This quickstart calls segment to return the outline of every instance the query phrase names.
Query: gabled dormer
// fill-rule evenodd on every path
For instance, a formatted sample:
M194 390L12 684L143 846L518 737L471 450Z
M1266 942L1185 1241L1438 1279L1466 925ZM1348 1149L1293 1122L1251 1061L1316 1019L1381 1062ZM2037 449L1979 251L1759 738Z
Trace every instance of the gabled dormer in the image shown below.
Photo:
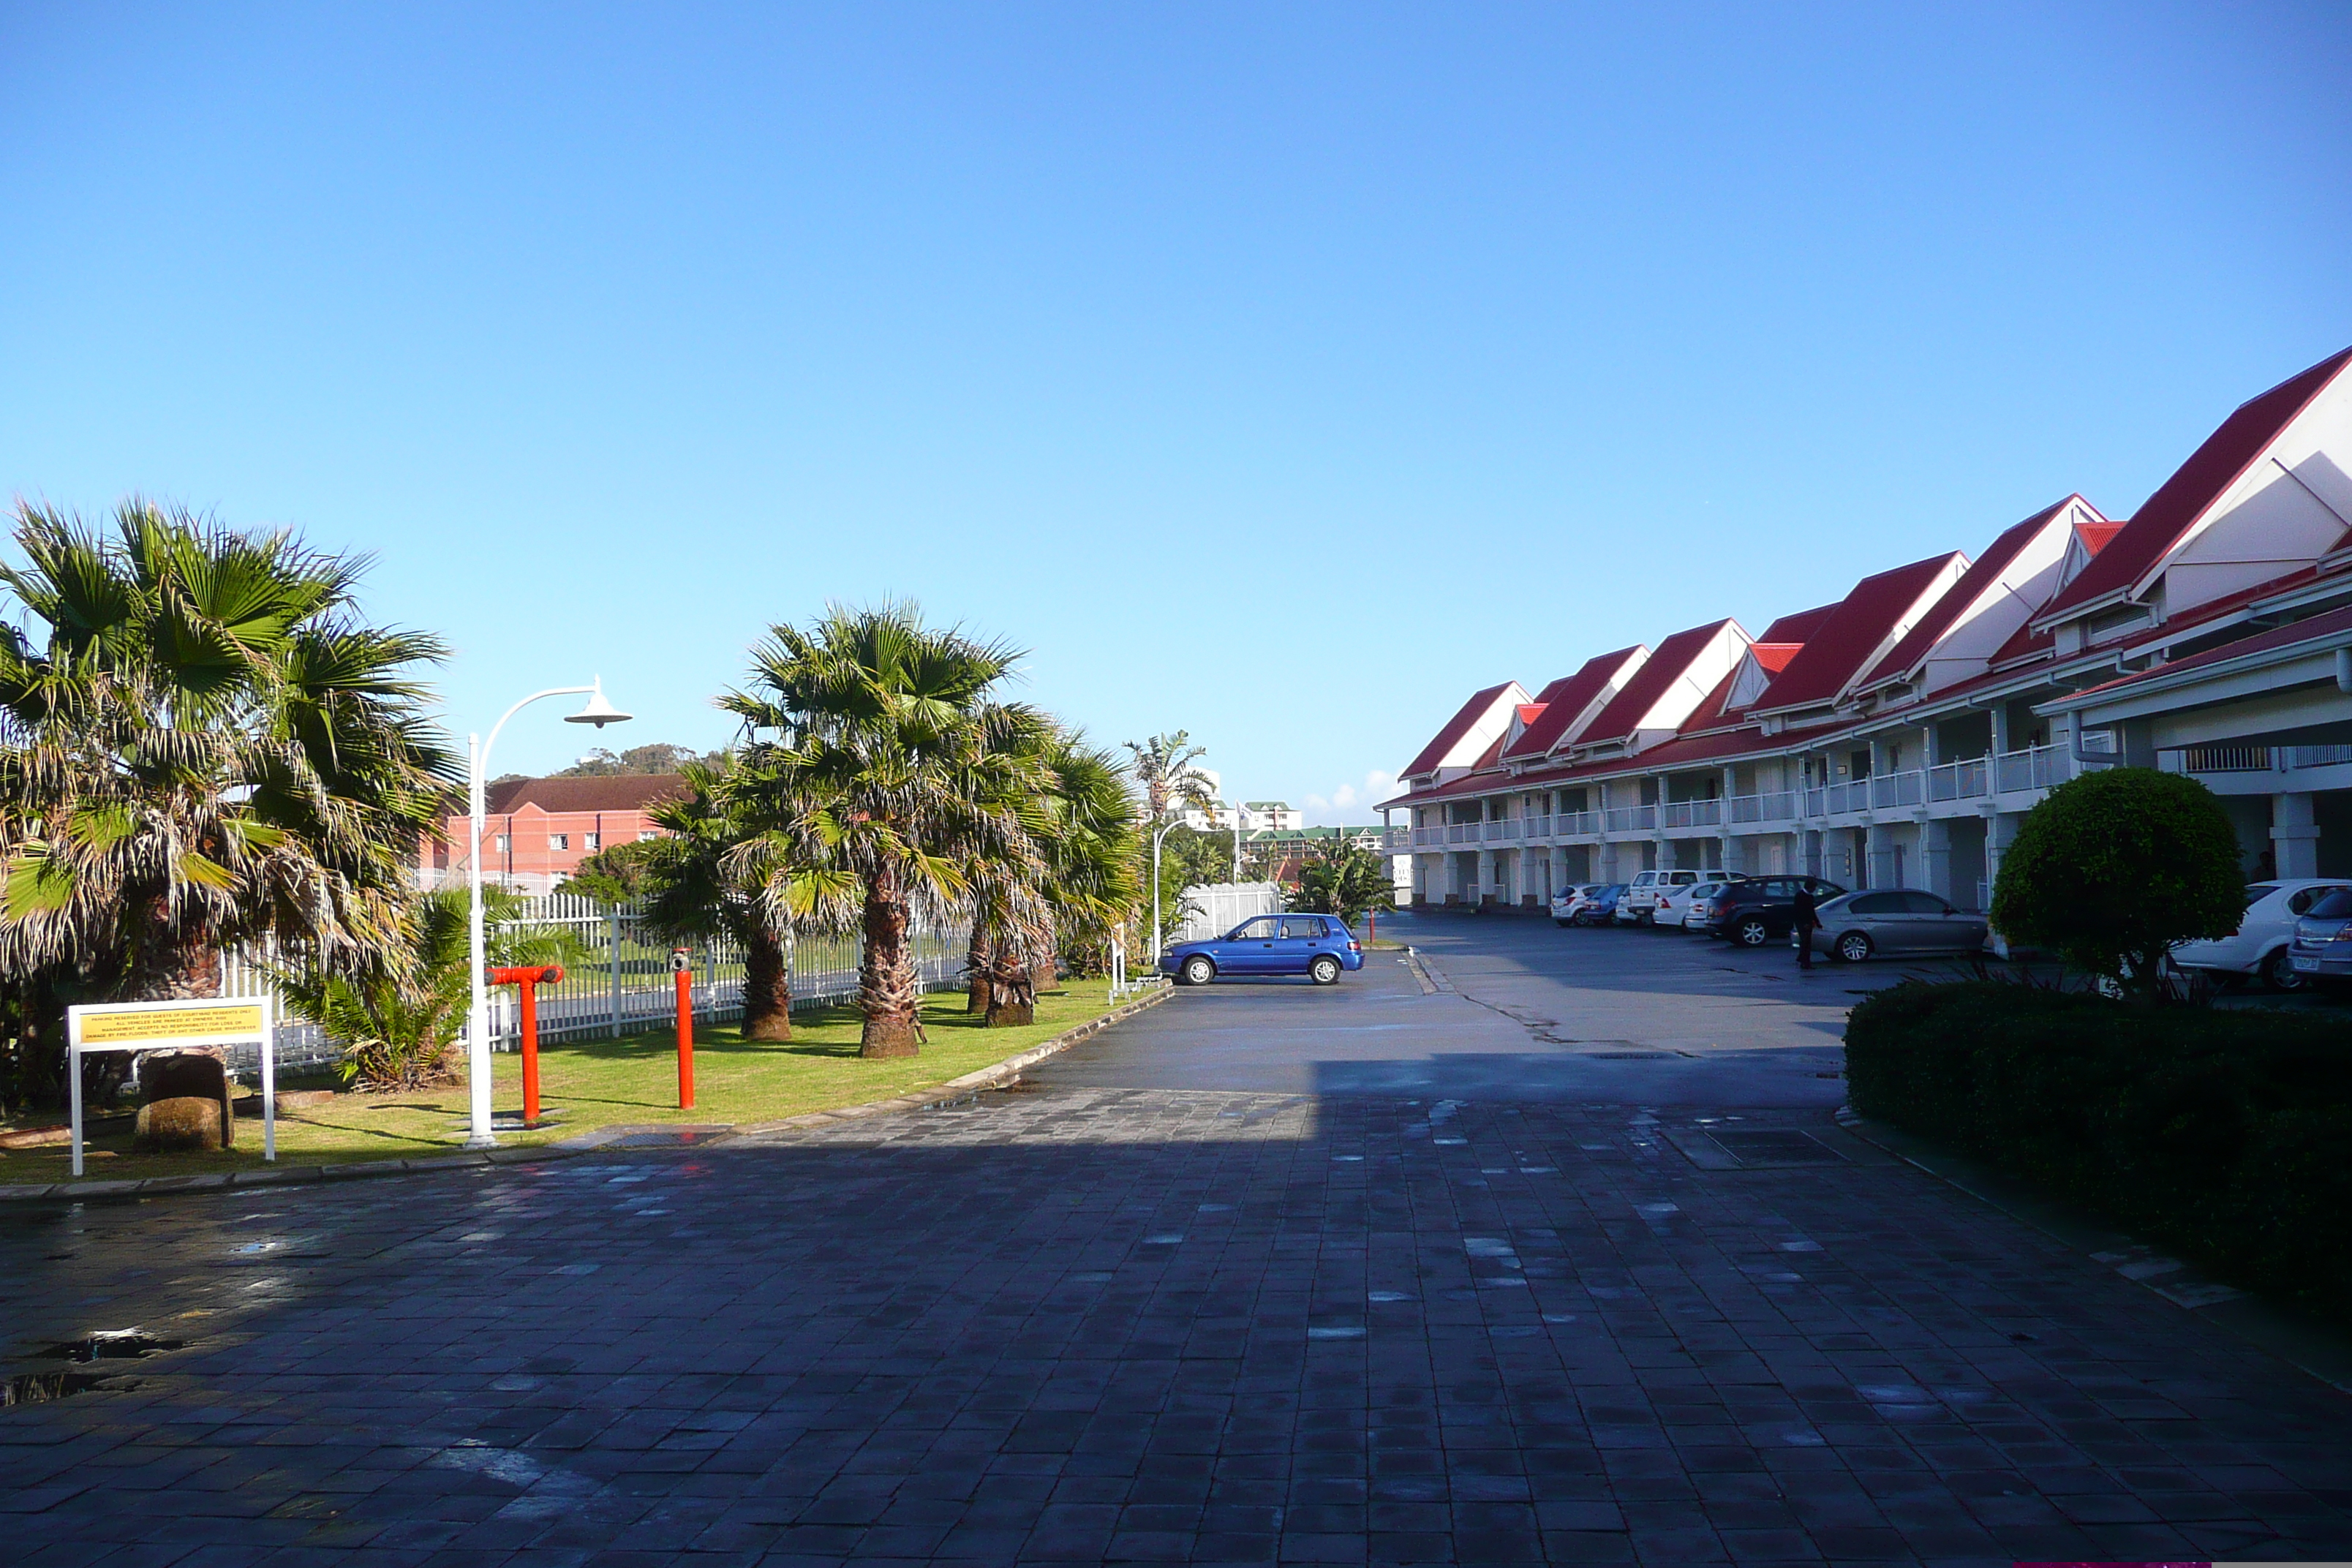
M2173 616L2304 571L2342 546L2352 528L2352 351L2347 348L2251 400L2234 411L2031 622L2034 629L2052 632L2061 657L2142 634Z
M1882 706L1918 700L1985 673L2015 635L2081 571L2116 528L2079 495L2073 495L2006 530L1854 687L1856 696Z
M1543 711L1503 748L1502 760L1516 767L1531 766L1558 754L1573 743L1649 658L1649 649L1637 646L1591 658L1572 675L1551 682L1538 698Z
M1532 700L1525 689L1513 679L1473 694L1399 776L1411 788L1440 784L1468 773L1488 751L1497 751L1520 706Z
M1853 698L1856 687L1951 589L1969 565L1968 558L1956 551L1864 578L1821 621L1748 712L1770 731L1830 721Z
M1727 619L1680 632L1665 639L1567 749L1579 761L1631 755L1672 738L1731 672L1750 643L1747 633L1733 620Z

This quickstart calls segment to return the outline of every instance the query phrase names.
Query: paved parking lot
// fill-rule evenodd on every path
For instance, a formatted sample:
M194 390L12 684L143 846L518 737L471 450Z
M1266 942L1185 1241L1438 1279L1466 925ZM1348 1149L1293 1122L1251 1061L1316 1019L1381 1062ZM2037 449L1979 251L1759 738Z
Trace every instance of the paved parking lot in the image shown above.
M2352 1428L2342 1396L2134 1283L1837 1131L1832 1019L1854 972L1799 983L1747 956L1656 938L1652 970L1535 922L1425 921L1432 990L1386 954L1331 991L1277 982L1191 992L1058 1059L1034 1084L970 1105L765 1140L427 1178L52 1209L0 1221L0 1296L16 1374L115 1373L126 1386L0 1410L1 1555L21 1563L1644 1562L1868 1563L2352 1555ZM41 1345L133 1325L182 1348L78 1366L29 1354Z

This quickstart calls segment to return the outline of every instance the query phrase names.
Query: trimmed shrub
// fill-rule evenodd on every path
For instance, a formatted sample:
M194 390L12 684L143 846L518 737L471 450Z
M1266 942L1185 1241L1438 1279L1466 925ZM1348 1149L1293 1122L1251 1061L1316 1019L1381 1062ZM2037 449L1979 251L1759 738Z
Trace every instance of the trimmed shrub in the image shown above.
M1851 1012L1845 1039L1852 1102L1860 1113L1969 1153L2086 1209L2232 1283L2304 1302L2341 1321L2352 1321L2352 1033L2341 1018L2141 1005L2014 984L1908 983L1868 997Z
M2163 954L2183 940L2225 937L2236 931L2247 903L2234 829L2215 795L2195 779L2144 768L2117 768L2089 773L2058 786L2025 817L2015 842L2002 857L1990 915L1992 925L2009 939L2061 952L2070 963L2144 992L2157 991Z

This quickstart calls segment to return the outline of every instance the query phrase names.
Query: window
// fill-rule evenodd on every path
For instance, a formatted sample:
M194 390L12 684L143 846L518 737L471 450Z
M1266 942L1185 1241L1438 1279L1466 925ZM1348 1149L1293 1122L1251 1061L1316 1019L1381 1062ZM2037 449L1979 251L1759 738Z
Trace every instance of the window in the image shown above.
M647 842L653 840L658 837L656 830L647 829L640 829L637 835L637 842Z
M1272 917L1260 917L1245 923L1236 931L1231 940L1247 941L1276 940L1279 921Z
M1282 921L1282 936L1286 939L1319 939L1326 935L1325 924L1320 918L1306 917L1290 917Z
M583 846L584 850L593 853L601 849L601 834L593 832L583 835Z
M1907 890L1891 895L1898 900L1904 910L1913 914L1939 916L1950 911L1950 907L1940 898L1933 893L1917 890Z
M501 833L494 836L494 847L496 851L502 854L508 852L511 847L509 835Z
M570 845L569 834L551 834L550 838L550 849L556 851L568 851Z
M1859 916L1881 916L1905 912L1900 906L1902 901L1900 894L1889 893L1867 894L1854 898L1847 907L1849 913Z

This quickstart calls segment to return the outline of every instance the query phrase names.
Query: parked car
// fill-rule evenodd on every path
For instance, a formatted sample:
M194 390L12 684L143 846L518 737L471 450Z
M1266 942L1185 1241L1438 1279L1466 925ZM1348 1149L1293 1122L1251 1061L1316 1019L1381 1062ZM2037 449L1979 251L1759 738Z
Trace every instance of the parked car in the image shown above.
M1575 908L1570 916L1569 923L1580 926L1601 925L1613 923L1617 909L1627 886L1623 884L1596 885L1588 897Z
M1820 924L1811 935L1814 949L1843 962L1857 963L1872 957L1975 952L1983 946L1990 929L1985 916L1958 910L1936 894L1917 889L1866 889L1832 898L1816 910Z
M2286 991L2300 988L2305 979L2290 963L2298 921L2328 894L2348 886L2345 879L2304 879L2259 882L2247 886L2248 907L2238 930L2227 938L2185 942L2173 949L2170 957L2179 967L2218 973L2256 977L2270 989Z
M1710 935L1721 936L1746 947L1759 947L1775 939L1787 939L1791 929L1796 893L1801 886L1811 888L1817 905L1844 894L1848 890L1835 883L1810 876L1778 875L1735 879L1720 888L1706 908L1702 925Z
M1707 875L1696 869L1656 869L1638 872L1626 886L1626 890L1619 901L1614 918L1621 923L1649 925L1654 923L1657 901L1675 889L1695 886Z
M2352 979L2352 890L2339 888L2322 896L2297 921L2290 961L2294 973L2305 981L2340 984Z
M1579 923L1577 914L1604 885L1591 883L1572 885L1554 892L1549 900L1550 911L1557 924L1564 926Z
M1223 975L1307 974L1318 984L1335 984L1342 973L1362 968L1361 946L1340 919L1328 915L1286 914L1255 917L1216 940L1175 943L1163 953L1159 968L1182 984L1203 985Z
M1713 879L1670 889L1659 899L1654 912L1654 923L1679 931L1704 930L1703 923L1695 923L1691 918L1696 911L1703 914L1706 905L1725 884L1725 879L1719 875Z

